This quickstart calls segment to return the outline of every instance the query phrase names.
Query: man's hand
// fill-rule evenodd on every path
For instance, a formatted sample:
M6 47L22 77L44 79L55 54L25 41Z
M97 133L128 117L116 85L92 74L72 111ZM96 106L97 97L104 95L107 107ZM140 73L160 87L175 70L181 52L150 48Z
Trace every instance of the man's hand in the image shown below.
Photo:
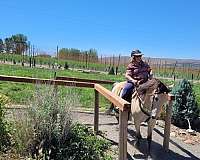
M137 86L137 82L139 81L132 79L131 82L136 86Z
M144 80L142 79L137 82L138 84L142 84Z
M144 80L142 79L140 80L138 80L136 84L136 86L138 86L144 82Z

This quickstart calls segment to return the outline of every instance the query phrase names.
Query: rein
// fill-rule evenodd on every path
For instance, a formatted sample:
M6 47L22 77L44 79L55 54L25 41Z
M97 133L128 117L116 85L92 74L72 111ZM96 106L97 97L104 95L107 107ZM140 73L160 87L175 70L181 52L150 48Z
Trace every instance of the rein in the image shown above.
M142 99L139 95L136 89L137 98L138 96L139 100L139 104L140 102L139 106L142 112L147 116L149 117L144 121L147 122L151 119L156 119L156 112L153 112L153 110L149 111L147 111L141 106L143 105L144 106L143 100ZM150 95L154 95L153 98L152 104L151 105L151 109L153 109L153 103L155 98L155 94L147 94Z

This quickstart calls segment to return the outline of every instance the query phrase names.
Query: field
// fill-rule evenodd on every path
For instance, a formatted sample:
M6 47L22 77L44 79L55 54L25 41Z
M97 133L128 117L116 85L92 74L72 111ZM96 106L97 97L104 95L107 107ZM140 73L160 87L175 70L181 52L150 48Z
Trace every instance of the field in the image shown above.
M55 73L55 71L57 76L64 76L81 78L90 79L104 80L121 81L125 79L121 76L107 75L101 74L83 73L71 70L54 70L46 69L34 68L24 67L16 65L0 65L0 74L2 75L19 76L29 77L42 78L47 78L49 79L54 78ZM14 83L8 82L0 82L0 93L4 94L10 98L13 104L26 104L31 97L32 97L35 87L33 84ZM94 90L92 89L65 87L58 87L59 91L63 94L64 94L70 90L78 93L81 105L80 107L89 108L93 108L94 106ZM100 105L102 109L104 109L109 106L109 102L105 99L102 97L100 97ZM106 88L111 89L112 85L104 85Z
M0 67L0 74L2 75L19 76L29 77L42 78L47 78L49 79L54 78L55 73L55 71L57 76L64 76L82 78L89 79L104 80L121 81L125 80L124 76L122 75L110 75L103 73L93 73L85 72L87 73L80 72L73 70L50 69L38 68L23 67L20 65L13 65L1 64ZM33 84L14 83L6 82L0 82L0 93L1 93L8 96L11 100L13 104L26 104L31 97L32 97L35 87ZM77 92L79 96L80 103L79 107L89 108L93 108L94 106L94 93L93 89L78 88L66 87L59 87L59 90L62 94L66 94L69 90L73 90L73 92ZM198 104L200 104L200 88L199 83L194 83L193 85L194 93L195 93ZM100 96L100 106L103 111L104 109L109 107L110 103L104 98ZM162 79L162 81L169 85L175 83L173 82L175 81L171 80ZM110 89L113 87L110 85L104 85L106 88Z
M62 67L66 65L71 68L88 69L90 70L105 71L107 72L113 67L115 71L117 67L118 69L118 74L123 74L125 71L126 67L129 62L129 57L101 57L97 63L94 63L92 59L86 60L86 58L82 57L71 57L71 59L61 59L54 57L43 57L38 55L36 56L21 55L7 54L0 54L0 61L4 62L8 62L12 64L20 64L24 63L28 66L45 66L48 68L55 68L55 65ZM152 68L155 75L155 76L160 77L170 78L177 79L183 79L183 78L191 80L199 80L200 78L199 62L185 61L180 61L179 63L176 61L162 59L164 60L158 59L144 58L144 60L148 62Z

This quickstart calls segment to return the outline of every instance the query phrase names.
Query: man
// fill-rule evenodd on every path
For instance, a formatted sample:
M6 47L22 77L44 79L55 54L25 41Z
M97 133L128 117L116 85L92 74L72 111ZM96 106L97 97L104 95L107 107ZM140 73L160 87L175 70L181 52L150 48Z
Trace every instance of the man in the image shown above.
M142 60L142 55L141 51L137 50L133 50L131 53L131 60L127 67L126 73L125 76L127 80L127 83L126 83L124 88L122 92L122 98L130 102L131 101L131 97L133 90L136 87L134 86L139 86L139 85L144 83L152 76L151 73L151 69L149 65Z
M122 91L121 97L126 100L126 101L131 102L131 98L133 91L135 87L140 85L141 84L145 83L148 79L152 78L151 69L149 65L142 60L142 55L141 51L137 50L133 50L131 53L131 60L127 67L127 69L125 75L127 82L124 87ZM110 108L105 112L108 114L110 114L114 108L113 103Z

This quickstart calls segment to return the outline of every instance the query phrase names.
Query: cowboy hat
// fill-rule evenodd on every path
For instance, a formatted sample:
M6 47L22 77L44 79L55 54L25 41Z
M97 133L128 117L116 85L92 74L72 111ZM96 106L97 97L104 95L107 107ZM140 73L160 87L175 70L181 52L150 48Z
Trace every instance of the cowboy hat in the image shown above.
M136 56L142 56L143 55L141 51L137 49L135 51L134 49L131 53L131 57Z

